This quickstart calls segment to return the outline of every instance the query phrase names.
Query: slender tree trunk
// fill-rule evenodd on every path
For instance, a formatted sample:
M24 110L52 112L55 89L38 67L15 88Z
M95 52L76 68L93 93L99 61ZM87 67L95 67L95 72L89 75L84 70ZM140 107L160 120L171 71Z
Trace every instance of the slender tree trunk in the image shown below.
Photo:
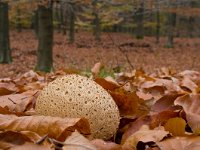
M39 36L38 33L39 32L38 29L39 31L38 27L39 29L38 25L39 27L38 23L39 25L38 20L39 20L38 15L38 10L35 10L34 13L32 20L32 24L35 34L36 38L40 37Z
M97 0L93 0L92 4L93 6L93 14L94 18L93 23L94 28L93 29L93 35L95 36L95 40L98 41L102 40L101 39L100 36L101 32L100 21L99 14L97 8Z
M191 39L193 36L194 29L195 19L193 16L189 16L187 26L188 30L188 34Z
M144 35L144 29L143 25L144 21L144 0L142 0L138 9L135 15L136 27L136 38L139 39L143 39Z
M156 6L157 11L156 12L156 43L159 43L160 41L160 15L159 4L158 0L155 2L157 3Z
M17 13L16 24L17 32L21 32L22 30L21 17L21 12L19 8L17 8Z
M37 60L37 64L35 69L39 71L49 72L52 71L53 67L52 49L53 43L53 25L52 14L52 10L51 8L47 8L43 6L39 6L38 11L38 21L39 29L38 27L39 39L38 51Z
M69 43L73 43L75 38L75 15L74 4L70 4L69 7L69 30L68 35Z
M0 63L10 63L12 62L10 46L9 35L9 28L8 11L8 3L0 2Z
M176 24L176 13L172 13L170 11L167 15L168 19L167 32L167 40L166 47L169 48L173 48L174 44L174 33L175 29L174 31Z
M55 19L57 23L57 26L56 26L59 33L61 32L61 11L60 4L58 3L54 3L56 4L54 9L55 11Z
M60 15L61 27L63 35L66 35L67 33L67 19L66 14L67 14L66 10L66 6L65 2L67 2L65 0L61 0L60 3Z

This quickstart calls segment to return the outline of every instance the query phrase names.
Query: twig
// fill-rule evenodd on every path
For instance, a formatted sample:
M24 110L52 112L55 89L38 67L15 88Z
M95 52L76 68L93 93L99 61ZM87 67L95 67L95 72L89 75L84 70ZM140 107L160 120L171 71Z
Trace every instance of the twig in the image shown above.
M12 100L12 99L8 97L8 101L9 100L14 104L16 105L17 103Z
M35 144L42 144L47 138L48 140L48 134L42 137L42 138L35 142Z
M134 67L131 62L127 54L127 53L124 52L122 48L118 45L116 45L113 39L109 33L107 32L108 35L114 46L116 46L119 50L125 57L132 70L134 70Z

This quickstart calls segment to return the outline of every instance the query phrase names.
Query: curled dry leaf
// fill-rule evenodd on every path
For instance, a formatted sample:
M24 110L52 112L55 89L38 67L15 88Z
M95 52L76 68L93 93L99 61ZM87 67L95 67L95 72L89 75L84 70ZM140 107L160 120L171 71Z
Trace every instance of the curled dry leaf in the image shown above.
M0 106L0 114L14 114L14 112L11 112L8 107L4 107L4 108Z
M162 126L164 126L169 119L172 118L179 117L179 112L177 112L170 110L166 110L168 111L164 111L157 114L151 116L150 128L152 128L152 129L161 125Z
M34 103L34 102L37 96L39 91L29 91L19 94L15 94L3 96L0 97L1 104L0 102L0 107L5 108L6 106L9 110L9 111L18 113L22 113L23 112L29 108L29 109L34 106L31 105Z
M190 91L188 92L192 92L193 94L197 94L198 90L197 91L198 87L197 84L194 83L190 78L184 77L182 81L181 82L181 87L182 87L186 89Z
M175 101L177 97L182 96L182 94L169 94L165 95L155 102L155 104L151 107L153 108L151 108L153 112L151 113L158 113L163 111L170 110L180 109L179 107L174 105L174 101Z
M30 139L31 139L32 142L36 143L42 139L44 137L39 136L36 132L28 131L21 131L16 133L21 133L21 134L26 136ZM50 144L46 141L41 144L45 145Z
M15 84L11 82L7 83L5 83L1 82L0 85L0 96L7 95L11 94L18 91L18 89Z
M143 125L140 129L141 130L139 130L127 138L123 145L121 146L126 149L127 148L131 148L136 149L137 145L139 141L146 143L147 142L158 142L162 140L166 135L167 137L168 132L163 129L165 128L161 126L158 128L153 129L155 130L150 130L148 126L147 125Z
M0 135L0 149L8 149L16 145L21 145L25 143L26 142L33 142L32 140L25 135L22 134L18 132L8 131L4 132L1 132Z
M199 144L196 144L200 142L200 137L198 136L186 136L184 137L173 137L156 143L159 147L162 150L198 150L200 148ZM193 148L197 148L198 149L193 149Z
M160 93L161 95L166 94L171 94L178 93L182 92L182 90L179 85L179 81L178 80L173 78L172 80L164 79L160 79L158 78L154 81L156 82L150 81L144 82L141 86L142 89L144 89L144 91L149 92L155 97L159 97Z
M41 136L47 135L48 133L48 136L62 141L72 132L76 129L77 130L81 133L86 135L90 134L90 130L88 121L86 119L82 118L64 118L45 116L27 116L19 117L8 115L0 115L0 130L7 131L30 131L35 132Z
M18 78L13 81L17 84L21 84L20 85L29 83L39 81L44 81L44 77L39 75L39 74L35 72L32 70L31 70L27 72L22 75Z
M78 132L76 131L72 133L71 136L70 136L66 139L64 143L63 150L71 150L69 149L78 150L97 150L97 148L87 139L82 135Z
M132 119L133 117L134 116L141 116L139 115L144 114L148 111L147 108L143 108L141 107L145 107L144 101L137 96L135 92L128 93L122 89L117 89L119 90L111 91L110 93L111 95L115 101L119 109L120 113L120 115L129 118L131 116Z
M153 97L151 94L142 92L143 91L137 91L136 93L138 97L144 100L151 100Z
M14 131L7 131L3 132L0 132L0 149L8 149L12 147L16 147L18 145L22 145L26 143L27 142L35 143L36 142L42 138L37 134L37 133L29 131L16 132ZM51 144L46 141L41 144L43 145L49 145Z
M187 121L193 132L199 134L200 132L200 106L199 108L200 104L200 94L188 94L190 95L185 95L177 98L174 103L176 104L174 105L178 105L182 106L186 114L186 117Z
M33 82L26 85L21 86L19 87L20 91L20 93L23 92L31 90L42 90L46 84L47 83L43 83L36 81L38 82Z
M119 86L119 85L113 82L107 80L103 78L96 78L95 81L97 83L103 87L104 89L113 91L114 90L120 87Z
M94 139L96 140L92 140L91 143L96 146L98 150L122 150L122 149L121 145L119 145L115 143L111 142L107 142L101 139Z
M198 84L199 82L200 84L200 72L190 70L186 70L184 71L179 73L178 76L182 77L183 78L187 78L193 81L193 82Z
M95 77L96 76L100 73L100 71L103 66L101 63L102 62L99 62L95 64L91 70L91 71Z
M123 144L129 136L130 136L139 130L141 126L145 125L149 125L151 121L151 117L149 116L144 116L140 117L135 121L127 125L126 124L126 129L122 137L121 143Z

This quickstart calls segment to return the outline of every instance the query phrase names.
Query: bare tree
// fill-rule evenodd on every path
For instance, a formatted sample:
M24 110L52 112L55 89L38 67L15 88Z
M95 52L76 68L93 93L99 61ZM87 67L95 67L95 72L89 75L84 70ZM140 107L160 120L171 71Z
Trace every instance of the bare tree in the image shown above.
M35 69L39 71L49 72L52 71L53 67L52 49L53 45L53 26L52 11L52 7L39 6L38 11L38 39L39 41L37 59L37 64Z
M8 12L8 3L4 2L0 2L0 63L10 63L12 62L10 46L9 35L9 29Z

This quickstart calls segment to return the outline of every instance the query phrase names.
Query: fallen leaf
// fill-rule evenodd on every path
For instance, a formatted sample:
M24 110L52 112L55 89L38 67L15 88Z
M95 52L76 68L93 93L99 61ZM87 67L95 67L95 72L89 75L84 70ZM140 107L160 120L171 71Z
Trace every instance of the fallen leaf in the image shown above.
M153 129L155 130L150 130L148 126L147 125L143 125L140 129L141 130L139 130L127 138L123 145L121 146L124 148L130 148L137 149L137 145L139 141L144 142L142 143L151 142L158 142L162 140L166 135L167 137L168 132L163 129L165 128L161 126L158 128Z
M91 71L95 77L96 76L100 73L100 71L101 69L103 65L102 66L101 62L99 62L95 64L91 70Z
M130 93L126 93L126 92L122 90L120 90L113 92L115 91L110 92L111 95L115 101L119 109L120 113L120 115L126 117L124 116L129 117L131 116L131 119L134 115L137 116L138 116L137 112L139 111L140 102L142 101L135 93L135 92Z
M32 143L25 143L25 144L17 146L14 146L9 149L12 150L52 150L55 149L50 147L50 146L37 145Z
M47 135L50 137L60 140L64 141L66 137L70 135L70 133L74 131L76 129L82 134L89 135L90 131L89 124L87 120L83 118L64 118L45 116L27 116L19 117L8 115L1 115L0 113L0 130L3 131L5 130L10 131L30 131L35 132L41 136Z
M4 107L4 108L0 106L0 114L14 114L14 112L11 112L8 107Z
M199 134L200 132L200 106L199 108L200 104L200 94L187 94L189 95L185 95L177 98L174 103L176 105L182 106L186 114L186 117L188 125L189 125L194 133Z
M121 143L123 144L129 136L130 136L136 132L141 128L141 126L145 125L149 125L151 121L151 117L149 116L141 116L143 117L139 117L136 121L132 122L127 125L126 124L126 129L122 137Z
M15 84L11 82L7 83L5 83L1 82L0 85L0 96L7 95L11 94L18 91L18 89Z
M181 136L185 135L186 121L184 119L176 117L177 118L170 118L166 123L164 126L166 131L168 131L174 136Z
M195 83L200 83L200 73L196 71L188 70L184 70L186 71L183 71L179 73L178 72L178 76L182 77L183 78L187 78L191 80Z
M152 109L151 107L152 113L158 113L163 111L170 110L180 109L180 108L174 105L174 101L180 96L182 96L182 94L168 94L163 96L159 99L158 99L152 107Z
M109 81L105 80L107 79L101 78L95 78L95 80L94 80L97 84L101 85L104 89L113 91L114 90L118 88L119 88L119 84L118 86L116 83Z
M66 139L64 143L63 150L71 150L69 149L78 150L97 150L97 148L87 139L82 135L78 132L76 131L72 133L71 136L70 136Z
M198 136L188 136L184 137L173 137L156 143L159 147L162 150L189 150L187 149L192 150L198 150L200 148L199 145L195 145L195 144L200 142L200 137ZM198 149L192 149L192 146L194 146Z
M192 94L197 94L198 90L197 92L198 87L197 84L196 84L189 78L184 77L182 81L181 82L181 87L183 87L189 90L189 92L194 93Z
M25 135L22 134L18 132L11 131L7 131L5 132L1 132L0 135L0 149L8 149L16 145L21 145L25 143L26 142L33 142L30 138Z
M101 139L95 139L91 141L92 144L96 146L98 150L122 150L122 149L121 145L119 145L113 142L107 142Z
M4 108L6 107L10 110L8 111L14 112L21 113L28 109L29 106L33 103L37 96L38 92L39 91L28 91L23 93L17 94L6 95L4 96L0 96L0 107Z
M174 111L170 110L166 110L168 111L164 111L157 114L151 116L150 128L154 129L156 127L161 126L159 125L163 126L165 125L167 121L171 118L179 117L179 112Z
M153 97L151 94L145 93L141 91L137 91L136 93L138 97L144 100L151 100Z

